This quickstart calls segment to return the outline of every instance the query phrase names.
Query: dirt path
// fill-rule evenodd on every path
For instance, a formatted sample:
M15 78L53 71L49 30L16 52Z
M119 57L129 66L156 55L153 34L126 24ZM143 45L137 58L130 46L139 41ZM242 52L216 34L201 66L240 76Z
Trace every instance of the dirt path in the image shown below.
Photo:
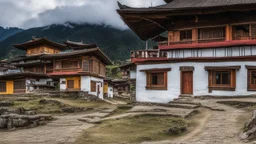
M14 131L0 132L1 137L0 139L0 143L3 144L41 144L65 144L74 143L84 130L89 128L93 126L93 124L90 124L78 121L77 119L82 118L85 116L93 114L97 115L96 114L98 113L93 113L89 114L71 114L60 116L55 116L57 120L51 122L45 126L36 127L36 128L18 130Z
M144 144L148 144L146 143L153 144L206 144L242 144L242 143L239 139L239 135L241 131L241 126L237 124L237 120L240 115L244 113L244 111L239 109L238 109L228 106L216 103L217 100L204 100L206 101L201 101L203 105L207 105L205 106L210 107L226 110L224 111L211 111L204 116L204 118L203 118L198 121L199 125L196 129L187 135L181 137L171 141L170 140L154 142L144 142Z

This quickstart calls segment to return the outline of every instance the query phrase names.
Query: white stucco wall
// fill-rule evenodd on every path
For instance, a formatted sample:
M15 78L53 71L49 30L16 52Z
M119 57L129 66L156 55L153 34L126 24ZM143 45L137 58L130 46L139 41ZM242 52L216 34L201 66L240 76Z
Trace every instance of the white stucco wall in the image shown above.
M238 96L256 94L256 92L247 91L247 70L244 65L255 65L256 67L256 62L219 62L209 63L211 62L203 63L199 63L187 62L185 63L171 63L163 64L141 65L137 65L136 86L136 97L137 101L144 102L150 102L167 103L175 98L178 98L180 94L180 70L179 70L181 66L194 66L195 70L193 76L193 86L194 96L202 96L206 95L215 96ZM207 66L237 66L237 65L241 66L241 70L237 71L236 80L236 91L221 91L213 90L212 93L209 93L208 88L208 72L203 69ZM168 72L168 90L146 90L145 86L146 86L146 72L140 72L140 70L145 69L150 69L152 68L172 68L172 70Z
M131 70L130 73L130 78L132 79L136 79L136 71L134 70L135 71Z
M53 79L49 78L45 78L43 79L39 79L39 81L35 81L35 84L47 84L47 81L50 81L51 82L51 86L53 86Z
M101 99L103 99L103 86L104 82L103 84L103 79L89 76L81 76L81 89L82 91L86 91L90 93L88 94L91 94L97 96L98 86L100 86L100 90L99 97ZM96 92L91 92L91 88L90 85L91 87L90 83L91 81L95 81L97 82L96 87Z
M64 81L66 82L66 79L64 78L60 78L60 83L59 81L60 85L60 91L65 91L66 89L66 84L61 83Z
M113 86L112 85L108 85L108 96L109 98L113 98Z

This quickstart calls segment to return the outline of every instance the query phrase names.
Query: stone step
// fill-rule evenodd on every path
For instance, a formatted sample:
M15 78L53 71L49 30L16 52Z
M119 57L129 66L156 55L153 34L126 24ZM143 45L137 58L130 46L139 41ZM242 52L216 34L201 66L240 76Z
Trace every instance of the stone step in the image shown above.
M195 109L199 107L199 105L189 104L175 103L171 103L166 106L171 107L178 108L191 109Z
M198 102L194 102L189 100L190 101L181 100L178 100L169 102L171 104L185 104L196 105L200 105L202 104Z
M192 95L190 94L181 94L180 97L192 98Z

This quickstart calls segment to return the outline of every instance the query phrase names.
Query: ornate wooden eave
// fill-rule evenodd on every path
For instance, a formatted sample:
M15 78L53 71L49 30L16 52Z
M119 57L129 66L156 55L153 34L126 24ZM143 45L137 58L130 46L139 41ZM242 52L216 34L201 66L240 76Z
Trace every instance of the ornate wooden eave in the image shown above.
M159 6L146 8L134 8L123 5L119 3L120 9L117 11L124 21L142 40L146 40L160 34L168 29L172 26L172 16L192 16L199 15L214 14L226 12L241 12L245 11L256 10L256 1L254 0L240 1L242 0L225 0L221 1L217 0L166 0L167 4Z
M152 69L145 69L139 71L141 72L162 72L171 71L171 68L154 68Z
M64 50L68 48L65 45L58 43L52 41L46 38L32 38L32 40L26 42L21 44L17 44L13 45L14 47L19 49L22 50L27 50L29 48L45 45L51 46L52 47L56 49Z
M212 70L240 70L241 68L241 66L205 66L205 70L207 71Z

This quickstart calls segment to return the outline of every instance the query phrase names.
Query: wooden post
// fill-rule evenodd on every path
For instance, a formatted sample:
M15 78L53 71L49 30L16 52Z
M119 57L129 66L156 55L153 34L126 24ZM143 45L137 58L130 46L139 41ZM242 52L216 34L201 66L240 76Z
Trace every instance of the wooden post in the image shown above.
M193 43L198 43L198 29L196 28L194 29L192 29L192 39Z
M226 25L226 39L224 40L229 41L233 40L232 39L232 26L230 25Z

